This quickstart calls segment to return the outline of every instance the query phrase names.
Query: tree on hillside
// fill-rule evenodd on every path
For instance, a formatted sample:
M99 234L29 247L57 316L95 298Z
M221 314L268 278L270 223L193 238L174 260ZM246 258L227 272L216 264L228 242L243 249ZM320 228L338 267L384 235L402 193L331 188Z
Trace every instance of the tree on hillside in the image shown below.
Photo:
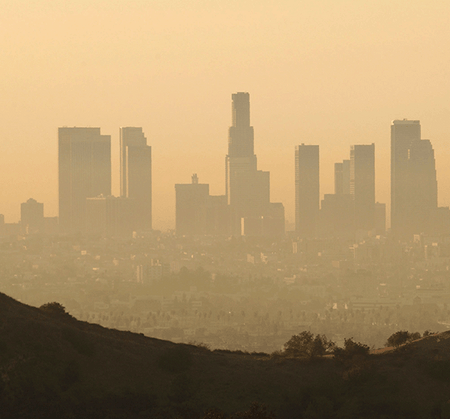
M41 308L39 309L49 314L54 315L68 316L72 317L66 312L65 307L61 304L57 302L52 302L44 304L38 308Z
M344 339L344 347L342 348L338 347L334 348L333 353L336 358L343 359L348 359L358 355L364 356L368 355L370 350L369 346L353 340L353 337L348 339Z
M330 340L324 335L317 334L315 337L313 333L305 331L297 335L293 335L289 341L284 344L284 354L287 356L313 358L320 357L331 353L335 347L335 343Z
M404 330L402 331L398 331L393 334L388 338L386 343L385 346L388 347L398 347L404 344L418 339L422 336L418 332L412 333Z

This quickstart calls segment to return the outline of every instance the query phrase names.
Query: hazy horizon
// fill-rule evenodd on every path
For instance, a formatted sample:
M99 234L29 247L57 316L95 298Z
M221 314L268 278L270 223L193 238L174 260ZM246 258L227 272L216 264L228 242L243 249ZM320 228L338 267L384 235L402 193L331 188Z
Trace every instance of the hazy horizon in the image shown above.
M389 216L390 148L390 124L393 119L420 119L423 139L430 139L435 151L439 206L450 205L450 172L445 166L450 154L447 144L450 139L449 105L450 89L447 45L450 40L448 25L450 4L442 2L429 4L423 1L322 1L318 2L284 1L276 3L266 1L89 1L79 0L71 3L48 1L3 1L1 49L3 58L0 104L4 121L0 128L4 146L0 159L0 172L5 185L0 194L0 211L8 222L18 222L21 203L32 197L45 205L45 216L54 216L58 214L57 159L57 128L63 126L100 127L102 133L112 137L113 195L119 195L119 126L138 126L143 128L153 155L153 225L155 229L173 228L175 217L175 183L189 183L192 173L197 173L201 183L209 183L211 194L224 194L228 128L231 124L231 93L242 91L250 93L251 122L255 130L255 147L259 169L271 171L271 202L284 202L287 221L294 222L294 147L300 143L320 145L321 195L333 192L333 164L349 157L350 145L375 143L376 163L376 200L387 204Z

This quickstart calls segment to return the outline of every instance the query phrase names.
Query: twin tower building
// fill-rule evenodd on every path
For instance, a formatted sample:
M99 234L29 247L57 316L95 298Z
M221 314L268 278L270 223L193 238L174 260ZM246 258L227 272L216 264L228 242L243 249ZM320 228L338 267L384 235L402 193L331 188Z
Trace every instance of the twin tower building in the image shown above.
M61 231L67 233L85 232L110 236L128 235L133 231L150 231L152 227L152 151L141 128L125 127L120 129L120 197L111 196L111 136L100 134L100 128L59 127L59 222ZM282 236L285 230L284 205L270 202L270 173L257 169L257 158L254 151L254 131L250 123L250 102L248 93L239 92L232 95L232 122L228 137L228 152L225 162L226 175L224 195L214 196L209 195L209 185L200 183L195 173L190 184L176 184L176 235L217 235ZM295 221L297 235L302 238L354 238L356 232L384 234L386 222L386 205L375 202L375 144L351 146L349 159L335 164L335 194L326 194L320 203L319 158L319 146L302 144L295 148ZM437 207L437 187L434 152L430 141L421 139L420 121L395 120L391 127L391 231L397 238L410 239L415 234L441 232L450 226L450 209Z
M100 128L62 127L58 131L59 151L59 222L61 233L86 233L113 236L129 235L131 231L152 230L152 154L142 129L135 127L125 127L120 129L120 197L111 196L111 136L100 134Z

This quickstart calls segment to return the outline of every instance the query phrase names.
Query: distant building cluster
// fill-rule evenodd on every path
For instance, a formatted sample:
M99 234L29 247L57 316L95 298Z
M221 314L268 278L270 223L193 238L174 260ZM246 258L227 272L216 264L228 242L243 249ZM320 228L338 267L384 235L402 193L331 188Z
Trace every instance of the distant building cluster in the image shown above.
M152 150L141 127L120 127L120 197L113 197L111 191L111 136L101 134L100 128L62 127L58 129L58 147L59 217L44 217L44 205L33 199L21 204L21 218L19 224L6 224L3 216L0 217L0 235L34 233L38 232L91 235L109 237L129 237L135 232L152 231ZM228 132L228 152L225 159L225 194L217 196L210 195L208 184L199 182L198 174L193 174L190 183L175 185L176 207L175 228L177 236L233 236L282 237L285 232L285 213L283 204L270 201L270 172L258 170L254 144L254 130L250 123L250 93L239 92L232 95L232 122ZM319 145L302 144L295 147L295 233L301 239L320 239L325 238L352 239L386 234L386 204L377 202L375 191L375 144L358 144L351 146L348 158L334 165L334 193L324 195L321 201L320 182ZM394 238L411 241L416 234L435 235L450 234L450 211L448 207L437 207L437 184L434 151L430 140L422 139L420 120L393 120L391 127L391 232Z
M303 145L296 146L295 163L295 201L296 231L301 238L351 238L386 234L386 205L375 201L375 144L351 146L349 159L335 164L335 194L325 194L320 205L319 166L319 145ZM391 127L391 231L394 237L403 240L412 240L414 235L424 234L431 235L449 234L450 230L450 211L448 207L437 208L437 185L434 152L430 141L421 139L420 121L394 120Z
M197 174L193 175L191 184L179 184L175 186L176 192L176 234L181 235L198 235L202 234L213 235L217 234L226 235L261 236L283 236L285 231L285 220L283 203L270 203L270 172L257 170L257 158L254 152L254 131L250 123L250 107L249 94L241 92L232 95L232 125L229 129L228 144L228 153L226 157L226 180L224 196L209 196L209 184L199 184Z
M59 223L61 233L81 233L106 236L126 236L137 230L152 230L152 163L151 146L147 145L147 140L141 128L135 127L120 127L120 198L111 195L111 136L100 134L100 128L62 127L58 131L59 151Z

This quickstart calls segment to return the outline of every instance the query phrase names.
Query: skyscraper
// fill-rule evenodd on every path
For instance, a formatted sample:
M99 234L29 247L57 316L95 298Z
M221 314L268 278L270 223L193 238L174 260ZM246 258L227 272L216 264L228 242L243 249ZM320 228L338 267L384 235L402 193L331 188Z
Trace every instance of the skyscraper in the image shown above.
M404 120L393 120L391 127L391 228L393 233L397 236L403 236L408 234L409 227L404 217L408 211L410 182L408 166L409 154L409 148L412 141L421 139L421 130L420 121L403 119Z
M351 146L350 155L350 192L354 198L354 204L355 226L356 230L362 230L369 231L375 229L375 144L369 145L357 145Z
M421 131L420 120L394 120L391 126L391 227L393 234L402 239L411 238L413 234L419 234L427 231L427 220L431 211L437 209L437 186L434 153L430 140L421 140Z
M254 152L254 131L250 123L250 110L249 93L239 92L232 95L232 125L229 129L228 146L228 154L226 158L226 194L231 213L232 234L241 234L241 222L248 218L247 226L253 224L249 220L263 217L270 212L270 176L269 172L257 170L257 158Z
M122 127L120 130L120 189L121 197L134 199L135 207L136 226L140 229L147 230L152 228L152 153L151 146L147 145L147 140L141 127Z
M62 127L58 131L58 139L59 189L59 223L63 232L82 232L85 228L86 198L95 197L102 194L106 196L111 195L111 139L109 135L101 135L99 128Z
M319 213L320 197L319 170L319 145L308 145L302 144L295 147L295 216L296 230L300 237L313 238L317 235L317 226Z
M434 150L429 140L415 140L411 142L409 149L409 166L408 168L410 181L408 198L409 202L408 211L406 219L408 220L411 227L410 234L428 233L429 226L428 222L432 211L437 210L437 183L435 165Z
M339 195L342 194L350 194L350 160L344 160L340 163L335 163L335 194Z

